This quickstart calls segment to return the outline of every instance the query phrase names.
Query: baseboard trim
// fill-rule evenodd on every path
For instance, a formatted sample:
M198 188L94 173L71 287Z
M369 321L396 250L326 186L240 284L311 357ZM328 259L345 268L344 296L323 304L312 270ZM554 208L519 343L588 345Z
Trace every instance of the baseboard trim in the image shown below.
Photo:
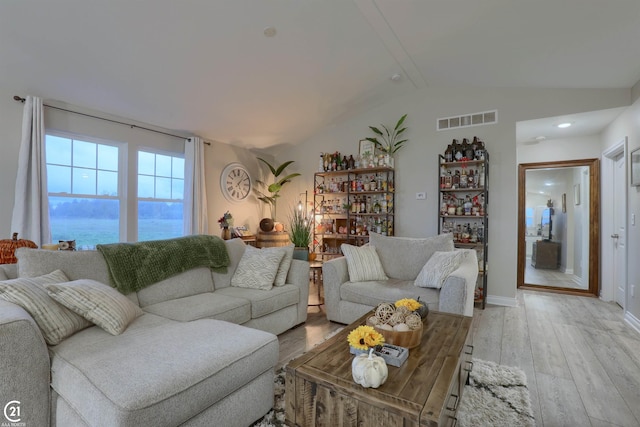
M490 304L504 306L512 307L516 307L517 305L517 300L516 298L512 298L500 296L497 296L487 295L487 303Z
M626 311L624 315L624 318L627 323L639 333L640 333L640 319L637 318L627 311Z

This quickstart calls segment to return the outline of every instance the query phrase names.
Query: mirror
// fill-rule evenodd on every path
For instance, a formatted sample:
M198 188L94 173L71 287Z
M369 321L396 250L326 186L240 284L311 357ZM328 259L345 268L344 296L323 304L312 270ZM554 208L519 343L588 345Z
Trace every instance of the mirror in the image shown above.
M583 293L599 295L599 163L598 159L519 164L518 228L518 287L563 291L567 293Z

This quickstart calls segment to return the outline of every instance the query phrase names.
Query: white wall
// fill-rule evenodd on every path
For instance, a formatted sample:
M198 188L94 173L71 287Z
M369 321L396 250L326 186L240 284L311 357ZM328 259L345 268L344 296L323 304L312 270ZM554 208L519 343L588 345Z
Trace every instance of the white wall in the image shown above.
M529 145L523 144L518 144L517 149L517 164L573 160L600 158L601 154L602 146L600 135L591 135L581 137L544 140L538 143Z
M296 160L304 176L296 185L298 191L313 190L313 173L317 170L319 152L339 151L346 155L358 152L358 140L371 135L368 125L393 125L403 113L409 113L406 121L408 141L396 156L396 236L429 236L437 233L438 154L442 154L452 139L471 138L476 134L484 141L490 154L489 259L488 293L490 302L515 303L516 285L517 223L517 168L515 134L517 121L571 113L591 111L627 105L631 96L628 90L555 90L489 89L434 89L420 90L410 95L393 99L367 112L330 126L298 145L282 147L273 151L278 158ZM499 109L498 124L440 132L436 131L436 120L445 116ZM416 200L415 192L427 192L427 200Z
M628 154L640 147L640 98L613 122L602 134L602 152L613 146L628 136ZM640 265L638 258L640 251L640 223L637 219L636 225L627 224L627 247L628 252L627 283L636 286L635 296L627 295L627 304L625 308L636 320L640 318ZM627 219L633 214L640 220L640 187L633 187L627 184ZM640 327L640 322L636 325Z

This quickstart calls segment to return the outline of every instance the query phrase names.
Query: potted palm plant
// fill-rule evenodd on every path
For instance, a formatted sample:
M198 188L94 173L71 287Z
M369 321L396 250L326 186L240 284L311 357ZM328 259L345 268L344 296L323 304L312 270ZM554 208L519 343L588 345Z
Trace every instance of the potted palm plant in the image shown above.
M273 176L274 182L270 184L266 184L264 181L256 180L257 183L265 187L268 194L256 188L255 190L258 196L258 199L267 204L268 204L271 210L271 216L272 222L276 220L276 212L277 200L280 196L279 193L284 185L289 182L295 177L299 176L301 173L293 173L280 178L287 166L293 163L295 161L287 161L276 167L272 165L262 158L257 158L268 166Z
M295 259L308 260L309 250L309 246L312 240L312 221L306 216L302 210L296 209L294 206L289 217L289 230L288 230L290 239L294 245L294 254L293 256Z
M397 122L394 128L390 129L383 125L384 132L374 126L368 126L378 137L368 137L364 139L374 143L377 148L385 154L385 163L389 166L393 167L393 159L392 155L399 150L408 139L403 139L403 134L407 128L402 126L408 114L404 114Z

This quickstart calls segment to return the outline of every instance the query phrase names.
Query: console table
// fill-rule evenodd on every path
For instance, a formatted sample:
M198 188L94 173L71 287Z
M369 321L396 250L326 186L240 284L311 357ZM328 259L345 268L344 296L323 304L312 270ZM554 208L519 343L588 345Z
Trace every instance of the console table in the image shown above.
M560 253L560 243L544 240L533 242L532 253L532 266L537 269L559 269Z

